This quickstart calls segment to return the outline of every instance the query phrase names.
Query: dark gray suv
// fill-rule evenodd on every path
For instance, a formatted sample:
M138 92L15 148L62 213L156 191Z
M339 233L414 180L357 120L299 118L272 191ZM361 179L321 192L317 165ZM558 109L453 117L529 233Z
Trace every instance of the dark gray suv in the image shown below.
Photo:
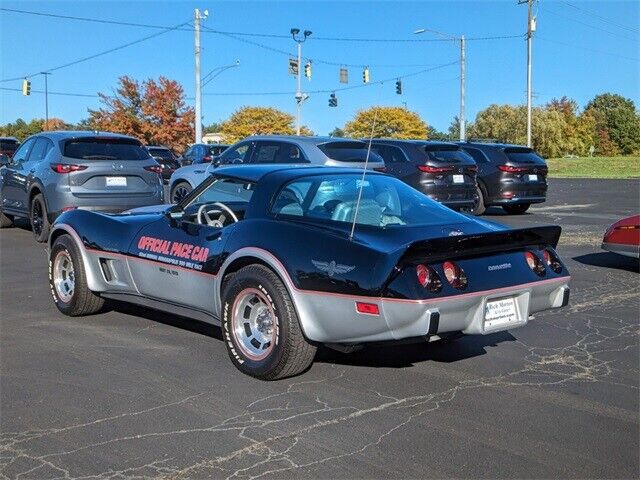
M11 226L15 217L24 217L30 220L35 238L40 242L47 241L50 224L58 215L67 210L78 208L109 213L114 213L137 207L163 203L163 187L160 175L162 169L136 138L110 133L60 131L56 132L44 132L28 138L16 151L10 164L0 170L0 229Z

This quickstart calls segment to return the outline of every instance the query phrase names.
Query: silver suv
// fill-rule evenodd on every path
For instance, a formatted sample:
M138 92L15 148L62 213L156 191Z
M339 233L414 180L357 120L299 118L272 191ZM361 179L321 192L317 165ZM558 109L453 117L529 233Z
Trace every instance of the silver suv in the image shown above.
M36 241L43 242L48 238L49 226L60 213L77 208L110 213L114 213L138 207L163 203L163 187L161 177L161 168L141 143L136 138L112 133L81 131L45 132L29 137L16 151L10 164L0 170L0 229L11 226L15 217L24 217L30 220Z

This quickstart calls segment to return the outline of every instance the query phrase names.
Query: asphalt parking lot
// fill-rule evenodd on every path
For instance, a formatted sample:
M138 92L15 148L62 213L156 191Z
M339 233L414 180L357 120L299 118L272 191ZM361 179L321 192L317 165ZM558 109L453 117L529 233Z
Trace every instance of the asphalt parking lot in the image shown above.
M490 211L488 218L516 226L559 223L564 229L559 251L573 275L571 306L558 312L540 314L524 328L482 337L465 337L454 342L371 348L349 355L321 349L311 370L296 378L267 383L244 376L232 366L216 327L135 307L117 306L111 311L91 317L71 318L59 314L49 295L45 246L35 243L29 230L18 228L0 231L0 477L5 478L239 478L552 478L639 478L639 363L640 278L637 261L599 250L604 229L615 220L639 212L640 181L551 180L548 202L517 218Z

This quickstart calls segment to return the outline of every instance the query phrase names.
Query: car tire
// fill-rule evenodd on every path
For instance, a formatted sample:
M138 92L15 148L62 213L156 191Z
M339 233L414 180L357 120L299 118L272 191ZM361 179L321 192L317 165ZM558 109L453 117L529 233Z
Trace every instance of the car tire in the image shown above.
M37 194L32 200L30 206L30 221L33 234L37 242L42 243L47 241L50 228L46 206L43 194Z
M13 226L13 216L4 214L4 213L0 211L0 228L8 228Z
M511 215L519 215L523 214L527 211L531 204L525 203L522 204L506 205L501 206L505 211L507 213Z
M222 305L222 332L229 356L236 367L244 373L262 380L276 380L296 375L306 370L312 364L317 348L307 341L302 332L294 305L284 284L276 274L265 266L254 264L245 267L236 272L232 278L226 278L223 286Z
M472 214L478 216L482 215L486 210L484 197L482 189L478 185L476 188L477 192L476 193L478 198L476 203L472 210Z
M184 181L180 181L172 187L170 195L170 202L173 204L179 203L181 200L183 198L190 193L193 189L189 183Z
M70 236L65 234L57 238L52 246L49 258L49 280L52 297L59 311L68 316L80 316L93 314L101 310L104 305L104 299L98 296L89 289L86 278L86 274L81 254L77 246Z

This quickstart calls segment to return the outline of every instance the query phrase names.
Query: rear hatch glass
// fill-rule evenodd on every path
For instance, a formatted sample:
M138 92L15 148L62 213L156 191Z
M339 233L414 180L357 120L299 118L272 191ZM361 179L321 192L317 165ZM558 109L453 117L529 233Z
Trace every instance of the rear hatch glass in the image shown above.
M20 143L15 140L0 140L0 151L4 153L13 153L18 148L19 144Z
M545 162L543 158L539 156L536 152L529 148L523 147L512 147L510 148L505 148L504 152L511 163L545 165Z
M365 162L367 159L368 145L362 142L330 142L328 143L318 145L318 147L329 159L341 162ZM369 162L383 162L382 158L376 153L372 151L369 154Z
M145 147L138 141L134 139L111 137L83 137L66 141L63 148L64 156L70 158L86 160L105 160L109 161L118 160L147 160L151 158L149 153Z
M438 146L425 145L423 148L429 160L440 162L451 163L455 164L458 163L471 164L475 162L472 157L457 146L438 145Z

